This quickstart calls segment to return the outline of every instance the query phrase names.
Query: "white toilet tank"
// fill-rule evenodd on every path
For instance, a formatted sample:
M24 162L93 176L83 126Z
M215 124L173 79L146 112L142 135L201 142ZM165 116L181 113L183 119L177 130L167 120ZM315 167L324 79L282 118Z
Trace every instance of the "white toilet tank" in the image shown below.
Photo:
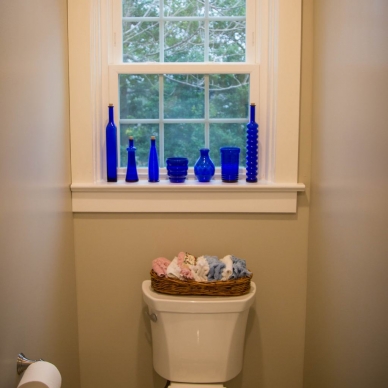
M224 297L204 296L178 296L162 294L154 292L151 287L151 280L143 281L142 288L144 300L148 307L150 315L155 314L156 321L151 321L153 349L153 365L157 373L168 380L177 382L198 383L206 383L225 382L235 377L242 370L244 340L247 320L249 309L253 302L256 290L255 284L251 281L251 288L248 294L241 296Z

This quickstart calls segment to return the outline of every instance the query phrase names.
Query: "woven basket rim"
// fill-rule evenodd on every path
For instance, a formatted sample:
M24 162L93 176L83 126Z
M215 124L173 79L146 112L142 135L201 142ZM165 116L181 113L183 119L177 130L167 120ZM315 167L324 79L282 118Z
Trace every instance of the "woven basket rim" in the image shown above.
M183 280L166 277L160 277L151 269L150 273L151 277L151 284L154 291L164 294L181 295L198 295L221 296L237 296L249 293L250 289L250 284L253 274L248 277L244 277L225 281L199 282L192 280Z

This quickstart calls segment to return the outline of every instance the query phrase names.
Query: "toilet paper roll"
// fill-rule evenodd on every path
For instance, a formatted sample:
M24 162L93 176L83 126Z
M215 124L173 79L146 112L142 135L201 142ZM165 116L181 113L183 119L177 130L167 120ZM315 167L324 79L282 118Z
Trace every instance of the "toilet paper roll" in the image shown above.
M48 362L43 361L39 361L30 365L26 370L17 388L60 388L62 380L60 373L56 367L52 364Z

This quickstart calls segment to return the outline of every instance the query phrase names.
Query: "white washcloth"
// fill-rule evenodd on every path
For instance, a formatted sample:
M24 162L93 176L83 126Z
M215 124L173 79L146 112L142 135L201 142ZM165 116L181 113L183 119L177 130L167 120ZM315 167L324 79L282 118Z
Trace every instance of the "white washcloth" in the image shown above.
M168 277L172 278L176 278L182 280L184 279L182 275L181 274L181 269L179 265L178 264L178 259L176 256L171 262L167 268L167 270L166 272Z
M222 276L221 280L224 281L228 280L232 275L233 273L233 262L231 256L232 255L228 255L226 256L219 261L221 261L225 264L225 268L222 271Z
M201 256L197 258L197 260L196 265L191 267L191 270L193 274L195 280L199 282L208 282L207 275L209 271L209 265L206 259L202 256Z

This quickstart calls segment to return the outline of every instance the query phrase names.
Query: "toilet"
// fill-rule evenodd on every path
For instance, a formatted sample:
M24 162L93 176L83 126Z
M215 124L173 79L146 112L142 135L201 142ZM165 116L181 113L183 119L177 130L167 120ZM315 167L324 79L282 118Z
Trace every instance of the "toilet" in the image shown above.
M150 279L142 283L143 298L148 307L148 312L151 322L153 353L153 365L156 372L161 376L171 382L170 388L221 388L223 383L237 376L242 369L245 333L249 309L254 300L256 290L255 283L251 282L250 292L246 295L226 297L220 296L178 296L157 293L153 291Z

